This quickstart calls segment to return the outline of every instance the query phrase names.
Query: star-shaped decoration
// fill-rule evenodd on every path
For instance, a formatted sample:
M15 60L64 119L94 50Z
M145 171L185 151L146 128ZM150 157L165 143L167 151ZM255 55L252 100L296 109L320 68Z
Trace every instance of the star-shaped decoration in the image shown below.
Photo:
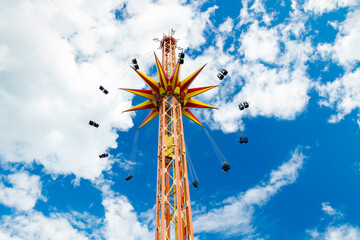
M148 109L152 109L139 128L141 128L159 115L159 107L158 100L161 95L179 95L182 108L182 114L191 120L203 127L203 126L194 115L189 108L208 108L215 109L215 107L206 104L192 98L193 97L218 86L218 85L196 88L188 88L197 76L206 65L206 64L180 82L180 69L181 65L178 61L172 75L169 79L160 62L155 53L154 52L159 81L158 82L133 67L134 71L140 76L151 89L151 90L132 89L122 88L120 89L130 92L148 99L148 100L124 111L124 112Z

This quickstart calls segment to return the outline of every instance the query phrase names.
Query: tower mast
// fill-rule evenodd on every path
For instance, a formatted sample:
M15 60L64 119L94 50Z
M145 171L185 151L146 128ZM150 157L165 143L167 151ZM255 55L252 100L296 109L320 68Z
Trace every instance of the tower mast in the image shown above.
M194 115L189 108L215 108L211 106L191 98L215 87L211 86L190 89L189 87L205 65L180 82L180 69L183 59L176 62L176 56L175 52L177 40L173 36L173 30L171 34L165 35L160 42L162 54L162 62L161 64L155 53L155 58L158 76L158 82L140 72L137 66L133 68L138 74L147 84L152 90L126 89L122 89L149 99L125 111L133 111L147 109L152 109L149 114L139 128L141 128L159 115L158 156L157 160L156 203L155 234L155 240L170 240L173 233L176 236L171 239L180 240L194 240L192 221L188 174L187 167L184 135L182 115L183 115L203 127L203 126Z
M194 240L193 234L189 188L189 183L187 171L186 157L182 117L181 103L180 96L169 91L159 97L159 121L158 160L156 210L155 240L170 239L171 232L175 230L175 239L184 240ZM172 72L176 63L176 57L175 53L176 41L172 36L166 36L161 40L162 56L162 62L165 69L164 70L168 78L171 78ZM172 86L169 87L164 84L166 89L170 90Z

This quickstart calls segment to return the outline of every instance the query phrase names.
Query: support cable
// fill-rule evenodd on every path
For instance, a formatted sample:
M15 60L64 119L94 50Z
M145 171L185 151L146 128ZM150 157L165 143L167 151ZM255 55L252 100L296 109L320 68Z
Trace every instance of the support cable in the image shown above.
M130 71L131 67L130 68L127 64L122 70L115 74L115 76L111 78L112 79L108 82L109 88L112 88L116 83L116 82L122 78ZM148 51L150 52L146 52L143 56L138 57L142 60L148 59L153 51Z
M136 130L133 142L133 144L130 158L130 162L129 164L130 166L128 170L128 176L134 176L135 174L135 167L136 163L137 149L138 140L139 130Z
M239 140L240 137L245 137L245 135L242 135L244 134L239 131L235 132L233 134L236 139Z
M106 82L105 89L110 89L109 95L111 94L111 97L109 100L100 105L102 105L100 112L100 119L98 119L97 123L102 123L104 119L117 101L117 100L119 96L119 91L116 91L114 87L117 82L121 79L129 72L131 68L129 66L125 66L120 72L116 73L115 77L109 78L112 79ZM146 55L141 59L144 60L151 56L153 51L150 51L146 53ZM115 95L112 95L115 91Z
M203 128L210 141L215 153L216 153L218 159L220 163L227 162L228 162L226 158L223 154L220 149L217 145L213 138L212 138L210 134L205 127Z
M192 162L188 149L186 144L185 143L186 152L186 156L189 164L190 170L191 180L193 181L197 180L195 181L198 181L198 178L196 174L195 169Z

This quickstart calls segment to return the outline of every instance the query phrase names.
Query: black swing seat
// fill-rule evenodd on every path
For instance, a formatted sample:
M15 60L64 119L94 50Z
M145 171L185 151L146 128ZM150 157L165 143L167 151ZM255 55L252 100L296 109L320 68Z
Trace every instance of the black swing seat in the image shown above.
M109 153L104 153L100 155L99 154L99 158L105 158L109 156Z
M244 110L245 107L244 106L241 102L238 106L240 110Z
M90 119L89 124L90 126L94 126L96 128L100 127L99 126L99 124L91 120Z
M133 177L133 175L131 175L126 178L124 179L127 181L131 180Z
M228 172L230 169L230 165L226 162L224 162L222 166L222 171L224 171L225 173L229 173Z
M218 73L217 76L219 79L219 80L223 80L224 79L224 75L220 73Z
M229 72L225 69L223 69L219 72L223 75L226 76L228 73Z

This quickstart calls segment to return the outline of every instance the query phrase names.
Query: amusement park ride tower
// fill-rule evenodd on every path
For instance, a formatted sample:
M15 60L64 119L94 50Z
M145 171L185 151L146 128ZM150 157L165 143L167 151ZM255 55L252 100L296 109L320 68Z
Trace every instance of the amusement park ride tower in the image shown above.
M194 88L190 89L189 87L196 77L205 66L205 65L180 82L180 68L184 61L184 52L179 53L179 59L177 62L175 52L177 41L173 36L173 32L160 40L160 45L162 52L162 62L161 64L155 53L155 58L159 82L154 80L138 70L138 67L133 68L152 90L122 89L124 90L149 99L148 100L125 111L132 111L148 109L152 109L149 114L139 128L139 129L158 116L159 116L159 133L158 146L156 208L155 233L155 240L170 240L171 234L175 234L175 240L194 240L192 222L190 197L189 188L189 182L186 158L186 150L184 136L182 114L191 120L203 127L203 126L194 115L189 108L215 108L211 106L193 99L193 97L217 86Z

